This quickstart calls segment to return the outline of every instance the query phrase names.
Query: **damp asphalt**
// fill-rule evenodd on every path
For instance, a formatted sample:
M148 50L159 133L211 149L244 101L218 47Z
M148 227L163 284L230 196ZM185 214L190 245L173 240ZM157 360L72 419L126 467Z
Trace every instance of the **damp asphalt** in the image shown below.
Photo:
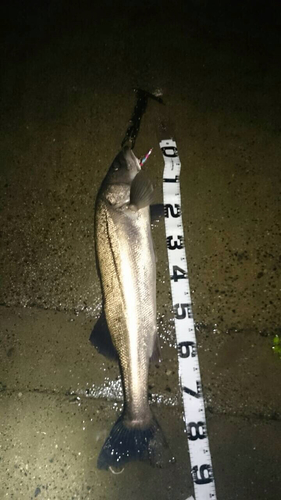
M133 2L74 3L50 1L45 3L12 1L1 4L1 37L0 232L1 236L0 345L0 499L98 500L141 499L186 500L193 492L178 376L177 359L163 221L152 229L157 260L157 316L162 358L159 364L151 366L148 391L151 404L174 456L168 468L155 469L146 463L132 463L120 475L97 470L96 462L101 446L122 408L122 388L118 365L102 357L89 343L89 336L101 309L101 293L95 264L94 241L94 204L98 188L125 135L135 103L134 87L162 94L165 105L149 100L134 150L139 158L154 149L145 167L155 187L157 201L161 202L163 159L158 143L165 123L168 134L176 138L181 162L181 194L186 249L209 435L218 500L277 500L281 490L280 462L281 458L281 358L271 347L281 336L281 231L280 202L281 198L280 17L273 3L192 1L169 3L157 1Z

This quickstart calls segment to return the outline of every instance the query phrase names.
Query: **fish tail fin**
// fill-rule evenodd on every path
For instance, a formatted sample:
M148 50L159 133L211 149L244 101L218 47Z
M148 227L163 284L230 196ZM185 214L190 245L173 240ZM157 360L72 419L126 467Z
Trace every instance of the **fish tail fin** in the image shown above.
M156 419L152 416L151 424L144 428L134 426L124 420L124 414L122 414L113 426L109 435L105 442L99 455L97 464L98 468L108 470L109 467L122 468L126 463L137 460L149 460L153 466L162 467L169 462L170 457L169 450L165 437Z

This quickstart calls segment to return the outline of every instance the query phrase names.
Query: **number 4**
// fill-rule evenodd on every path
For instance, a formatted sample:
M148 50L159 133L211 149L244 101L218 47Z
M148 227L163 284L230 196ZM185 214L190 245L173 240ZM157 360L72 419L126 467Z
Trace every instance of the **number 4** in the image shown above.
M176 282L180 279L185 279L187 275L187 272L179 267L180 266L175 265L174 267L173 265L173 273L171 277L171 279L172 279Z

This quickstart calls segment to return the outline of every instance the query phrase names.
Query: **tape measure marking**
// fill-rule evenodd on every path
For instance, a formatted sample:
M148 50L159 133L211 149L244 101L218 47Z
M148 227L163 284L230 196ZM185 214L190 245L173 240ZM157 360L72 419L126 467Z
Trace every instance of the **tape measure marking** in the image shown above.
M205 411L196 341L195 328L192 311L192 307L187 264L184 242L184 234L181 210L180 177L181 164L178 153L176 142L171 139L159 142L164 159L163 191L166 237L171 288L178 350L179 372L183 398L184 416L186 426L191 466L191 472L196 500L217 500L206 423Z

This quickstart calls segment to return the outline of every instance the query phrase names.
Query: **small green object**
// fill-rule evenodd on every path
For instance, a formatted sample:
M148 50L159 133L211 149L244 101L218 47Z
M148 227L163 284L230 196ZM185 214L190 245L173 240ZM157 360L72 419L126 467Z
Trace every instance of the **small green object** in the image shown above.
M274 339L273 337L273 344L272 348L274 353L275 354L279 355L281 358L281 340L278 335L275 335Z

